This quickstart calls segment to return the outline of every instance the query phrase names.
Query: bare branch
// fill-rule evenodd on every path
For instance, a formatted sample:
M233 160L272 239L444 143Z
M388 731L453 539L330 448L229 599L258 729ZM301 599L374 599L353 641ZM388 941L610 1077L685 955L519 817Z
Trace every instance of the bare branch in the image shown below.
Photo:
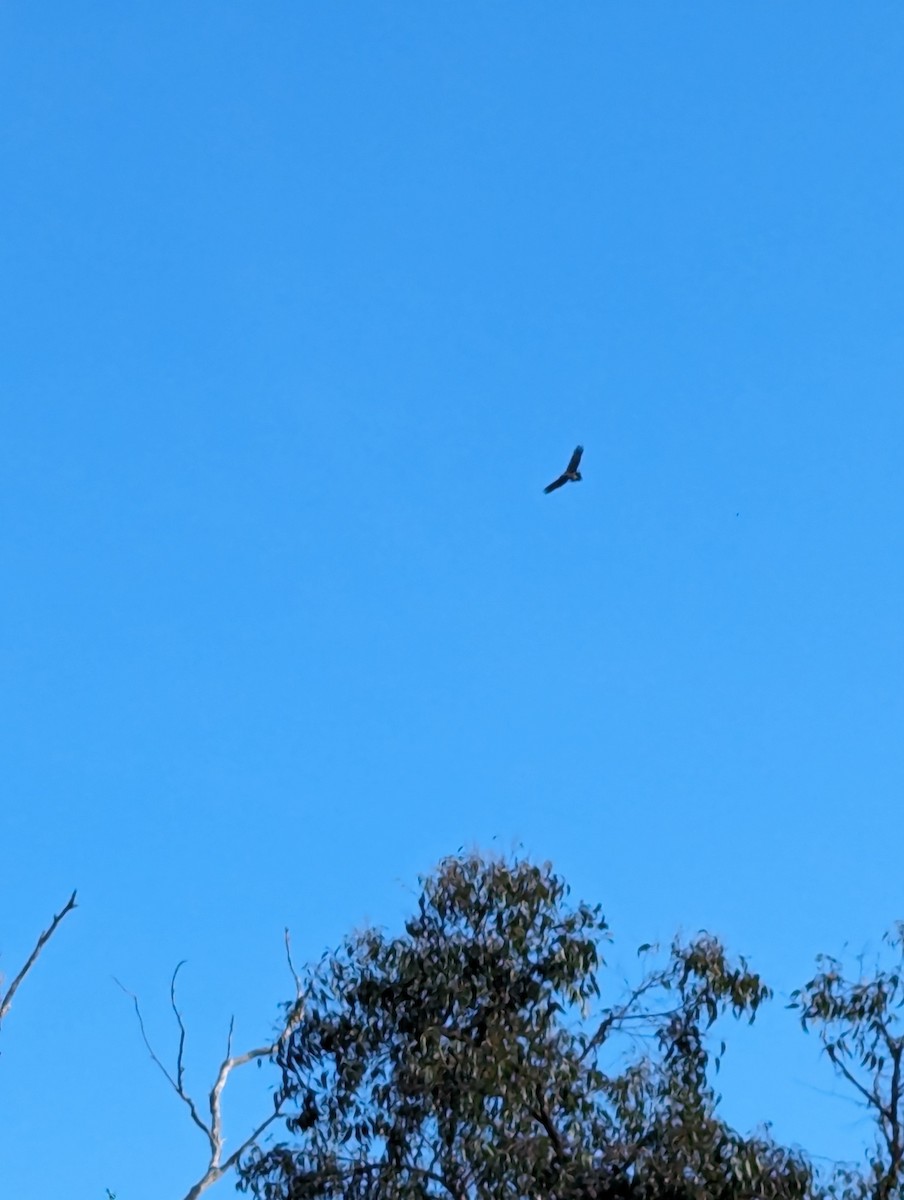
M275 1055L297 1019L303 992L302 982L292 962L288 928L285 932L286 957L296 990L296 1003L288 1014L284 1025L275 1041L237 1055L232 1054L235 1018L230 1019L225 1056L219 1066L215 1080L208 1095L209 1123L202 1119L194 1101L184 1087L184 1055L186 1039L186 1027L176 1001L176 978L185 960L177 965L173 973L170 990L170 1004L179 1026L179 1039L177 1051L175 1077L166 1069L149 1042L137 998L117 981L122 989L132 999L144 1043L151 1057L179 1097L188 1107L193 1121L204 1133L209 1145L210 1155L204 1174L186 1193L185 1200L195 1200L236 1165L240 1158L270 1125L281 1116L282 1101L278 1100L272 1113L258 1125L242 1143L224 1159L225 1141L222 1125L222 1095L231 1072L252 1061Z
M287 1011L279 1037L276 1045L284 1044L301 1018L303 1013L306 990L292 960L290 932L287 926L284 930L284 941L287 964L295 986L295 1002Z
M284 938L287 962L291 974L296 988L296 996L300 997L302 993L302 984L299 976L294 966L291 953L290 932L287 926L284 931Z
M113 981L132 999L142 1038L151 1058L166 1078L176 1093L189 1109L192 1120L205 1135L209 1142L213 1152L214 1146L211 1132L200 1116L192 1098L185 1092L181 1082L181 1057L184 1040L184 1028L180 1043L179 1057L177 1068L177 1079L173 1077L154 1050L147 1035L137 996L126 988L115 976Z
M136 1016L144 1043L152 1060L157 1066L177 1093L178 1095L178 1085L154 1051L147 1036L145 1027L137 996L127 988L117 977L113 975L113 980L128 997L132 1000Z
M40 934L32 952L22 968L13 980L5 995L0 998L0 1025L10 1009L15 994L19 986L33 966L45 945L53 935L57 927L68 913L76 907L76 891L74 891L66 904L60 912L54 916L50 926Z
M276 1052L279 1041L224 1060L221 1064L214 1084L209 1094L209 1104L211 1115L211 1137L214 1153L210 1164L218 1166L223 1151L224 1141L222 1133L221 1096L229 1075L232 1070L258 1058L268 1057Z
M187 960L181 960L175 968L171 980L170 995L171 1007L176 1018L180 1032L179 1044L177 1054L177 1091L182 1095L184 1076L184 1050L186 1034L184 1023L176 1003L175 992L176 979L179 971Z
M275 1109L222 1164L221 1173L226 1173L237 1163L242 1154L254 1144L263 1131L281 1115L281 1105L279 1109Z
M270 1045L258 1048L233 1057L227 1057L221 1064L209 1097L211 1120L209 1136L211 1147L211 1156L205 1173L186 1194L185 1200L196 1200L205 1191L233 1168L241 1156L257 1139L264 1130L281 1115L281 1103L277 1105L272 1113L224 1160L222 1158L225 1142L222 1130L221 1097L229 1075L232 1070L256 1059L273 1054L277 1049L278 1041ZM232 1025L231 1021L229 1039L231 1045Z

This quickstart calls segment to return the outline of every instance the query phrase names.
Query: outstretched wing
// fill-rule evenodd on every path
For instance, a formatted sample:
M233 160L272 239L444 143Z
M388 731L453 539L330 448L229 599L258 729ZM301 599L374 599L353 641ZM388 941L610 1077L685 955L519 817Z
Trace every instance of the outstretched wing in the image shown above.
M569 474L575 472L579 465L583 452L583 446L578 445L575 449L564 474Z
M565 484L568 480L567 474L563 474L544 489L544 493L548 494Z

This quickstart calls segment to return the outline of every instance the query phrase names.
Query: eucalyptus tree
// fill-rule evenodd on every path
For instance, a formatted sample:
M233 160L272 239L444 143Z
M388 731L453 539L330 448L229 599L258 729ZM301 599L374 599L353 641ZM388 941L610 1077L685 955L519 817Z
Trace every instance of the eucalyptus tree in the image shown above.
M357 933L298 980L297 998L286 1008L275 1058L282 1075L275 1103L287 1117L285 1142L249 1151L240 1166L240 1187L261 1200L496 1200L813 1200L822 1194L807 1161L764 1136L743 1137L720 1119L710 1078L725 1045L714 1045L714 1026L728 1015L752 1021L770 991L744 961L731 962L717 939L705 934L666 949L640 947L642 970L634 984L609 982L603 955L610 933L600 908L571 902L565 882L546 865L468 856L449 858L423 884L416 911L396 937L371 928Z

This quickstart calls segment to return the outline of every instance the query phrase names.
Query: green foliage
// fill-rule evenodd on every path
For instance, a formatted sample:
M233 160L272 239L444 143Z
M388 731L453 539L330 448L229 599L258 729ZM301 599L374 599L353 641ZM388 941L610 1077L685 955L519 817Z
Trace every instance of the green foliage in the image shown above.
M901 1010L904 1005L904 923L900 923L883 940L894 961L890 970L874 963L867 974L861 959L859 979L847 979L843 966L835 957L819 956L819 973L802 988L793 993L790 1007L798 1009L804 1029L816 1029L837 1072L857 1092L876 1121L878 1136L867 1179L849 1181L846 1194L880 1200L897 1200L904 1188L904 1078L902 1072L904 1045Z
M601 994L608 927L599 909L569 903L567 887L549 866L465 856L448 859L423 884L417 911L397 938L372 929L357 934L307 974L302 1002L288 1008L291 1030L278 1051L290 1142L246 1155L239 1185L262 1200L408 1200L536 1197L550 1200L812 1200L821 1194L806 1161L762 1136L744 1139L719 1120L709 1076L725 1048L709 1045L714 1026L723 1016L752 1019L770 991L744 961L730 962L719 942L705 933L687 943L677 942L631 989ZM643 946L644 963L656 954Z

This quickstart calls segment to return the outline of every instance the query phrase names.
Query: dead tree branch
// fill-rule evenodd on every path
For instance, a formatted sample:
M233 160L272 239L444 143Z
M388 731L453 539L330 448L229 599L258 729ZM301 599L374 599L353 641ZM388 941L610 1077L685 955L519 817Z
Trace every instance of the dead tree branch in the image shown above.
M296 988L296 1002L286 1019L286 1025L272 1043L234 1055L232 1051L234 1017L230 1019L225 1056L220 1064L213 1084L207 1096L208 1117L202 1116L200 1108L185 1086L184 1060L186 1040L186 1027L176 1000L176 978L185 960L176 965L170 984L170 1002L179 1030L179 1036L174 1074L170 1072L153 1049L148 1037L137 997L116 980L117 984L132 1000L142 1038L151 1058L189 1111L192 1121L204 1133L209 1149L209 1159L204 1173L185 1195L184 1200L197 1200L207 1189L230 1171L270 1125L281 1116L282 1101L278 1099L273 1110L233 1152L225 1156L225 1137L222 1126L222 1096L231 1071L255 1060L273 1056L288 1033L302 1002L302 984L292 965L287 930L286 935L287 956Z
M66 904L60 912L54 916L50 926L40 934L34 948L22 968L12 981L11 985L0 1000L0 1025L7 1014L11 1006L13 999L18 988L35 963L41 952L67 914L76 907L76 891L74 891Z

